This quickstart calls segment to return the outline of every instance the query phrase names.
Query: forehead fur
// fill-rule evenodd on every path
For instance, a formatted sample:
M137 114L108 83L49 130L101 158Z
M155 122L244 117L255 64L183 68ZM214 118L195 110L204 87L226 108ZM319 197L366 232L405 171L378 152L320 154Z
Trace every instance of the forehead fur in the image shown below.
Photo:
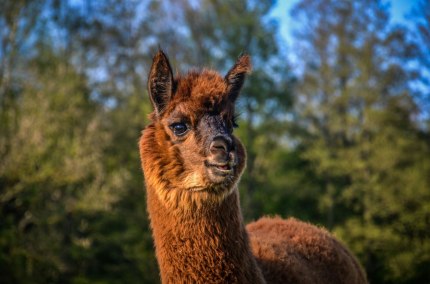
M184 102L188 103L197 104L203 109L206 111L215 110L215 108L220 108L224 107L227 100L227 84L224 78L216 71L206 69L201 72L193 71L183 76L178 76L175 81L176 87L170 106L177 105Z

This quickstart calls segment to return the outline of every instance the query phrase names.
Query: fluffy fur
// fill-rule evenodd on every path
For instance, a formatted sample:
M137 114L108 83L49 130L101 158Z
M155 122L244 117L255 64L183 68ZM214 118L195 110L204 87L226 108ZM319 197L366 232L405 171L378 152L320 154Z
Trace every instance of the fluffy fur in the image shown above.
M256 222L252 223L247 226L247 230L250 238L251 246L258 263L264 274L267 283L348 283L353 284L366 283L366 277L358 262L346 247L345 247L325 230L292 218L285 220L278 218L261 218Z
M233 134L234 120L234 105L247 73L251 70L250 59L248 55L241 56L224 78L212 70L194 71L174 79L168 58L160 51L154 58L148 80L148 88L154 111L150 116L152 122L143 132L139 145L147 192L147 203L159 266L163 283L357 283L366 283L365 275L357 261L347 249L323 229L293 219L263 218L245 228L240 208L237 184L245 166L246 155L243 145Z

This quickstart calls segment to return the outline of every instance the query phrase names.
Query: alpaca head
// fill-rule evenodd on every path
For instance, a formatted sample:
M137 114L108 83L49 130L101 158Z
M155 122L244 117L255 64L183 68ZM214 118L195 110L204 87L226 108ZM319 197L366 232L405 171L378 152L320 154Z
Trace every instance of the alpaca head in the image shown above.
M249 56L241 56L225 77L220 76L216 71L204 70L200 72L191 72L185 75L174 78L168 59L164 53L159 51L155 57L149 74L148 85L150 97L154 110L150 117L152 122L145 130L140 142L142 163L147 185L153 187L160 199L168 206L185 207L192 205L200 205L206 202L216 202L221 200L232 192L244 168L245 162L245 151L243 145L232 133L235 126L235 102L242 86L246 75L251 69Z

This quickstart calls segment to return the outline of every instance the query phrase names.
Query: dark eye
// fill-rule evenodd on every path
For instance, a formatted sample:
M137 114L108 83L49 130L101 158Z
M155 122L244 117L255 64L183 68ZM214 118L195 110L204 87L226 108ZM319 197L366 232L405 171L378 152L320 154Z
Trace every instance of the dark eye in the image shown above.
M186 124L184 123L173 123L170 127L175 135L177 136L181 136L185 134L187 132L188 128Z

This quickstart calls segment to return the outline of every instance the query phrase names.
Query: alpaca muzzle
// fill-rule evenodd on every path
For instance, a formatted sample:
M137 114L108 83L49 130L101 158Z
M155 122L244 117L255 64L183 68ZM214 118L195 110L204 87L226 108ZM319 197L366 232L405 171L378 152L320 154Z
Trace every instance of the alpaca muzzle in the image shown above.
M236 164L236 154L234 150L234 146L232 138L227 135L219 135L214 138L210 144L209 149L209 154L206 163L205 163L210 173L210 175L214 181L219 181L225 178L234 174L234 168Z

